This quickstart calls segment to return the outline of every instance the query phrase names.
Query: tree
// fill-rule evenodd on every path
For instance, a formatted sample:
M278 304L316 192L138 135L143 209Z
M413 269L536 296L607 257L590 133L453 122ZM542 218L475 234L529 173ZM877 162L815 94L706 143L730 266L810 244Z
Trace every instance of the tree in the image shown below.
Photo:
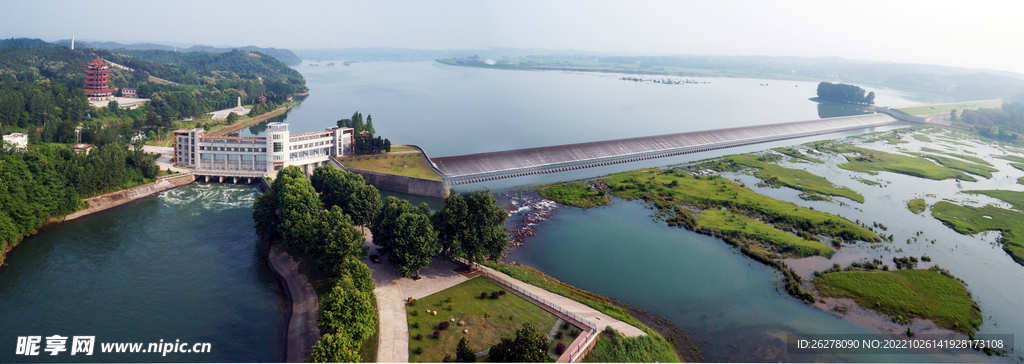
M360 343L376 331L378 322L377 312L372 303L372 294L355 290L346 290L340 286L336 286L323 299L320 309L320 315L318 319L318 326L323 333L343 335L355 343Z
M957 109L952 109L950 112L950 120L953 121L958 121Z
M492 195L487 191L479 191L464 197L453 191L445 200L445 206L433 216L432 220L438 232L442 247L442 256L446 259L463 258L473 263L481 262L486 258L496 261L502 257L507 249L508 237L504 227L508 214L498 206Z
M309 361L315 363L331 363L354 362L359 362L360 358L357 346L352 344L352 342L347 336L338 334L323 334L310 353Z
M364 238L362 233L353 226L348 216L343 214L342 210L335 205L328 210L319 210L314 219L313 229L310 233L311 238L304 248L307 254L316 261L318 266L326 272L337 274L346 260L351 259L362 260L365 256L368 248L363 246Z
M490 348L489 353L491 362L547 362L549 359L547 355L547 339L546 335L537 333L536 329L529 323L524 323L521 329L517 331L514 339L506 338L502 338L501 341Z
M440 248L437 241L437 236L430 221L429 208L414 208L408 201L389 196L375 216L371 229L373 233L375 243L381 247L380 252L388 257L388 261L399 270L403 277L413 277L417 271L430 264L430 258L436 255Z
M380 208L381 204L379 191L375 187L366 184L362 176L354 173L338 169L331 166L323 166L315 169L311 181L313 186L320 195L325 207L338 206L351 217L352 221L356 225L364 226L371 223L373 217Z
M875 94L873 91L871 92L869 92L865 98L864 101L865 104L870 105L874 104Z
M230 112L227 116L225 120L228 125L233 124L238 120L239 116L234 112Z
M107 106L110 113L114 115L119 115L120 109L117 101L115 100L111 100L113 101L109 101Z
M465 362L469 363L476 362L476 356L474 352L469 348L468 341L465 337L462 337L457 345L455 362Z

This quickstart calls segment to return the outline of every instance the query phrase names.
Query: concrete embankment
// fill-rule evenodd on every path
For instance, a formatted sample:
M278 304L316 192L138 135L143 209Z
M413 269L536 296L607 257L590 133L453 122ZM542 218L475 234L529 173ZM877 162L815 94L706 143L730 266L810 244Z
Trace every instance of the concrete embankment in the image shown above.
M89 198L85 200L88 204L88 207L65 216L62 220L69 221L87 215L119 206L130 202L192 183L195 177L190 174L181 174L165 178L161 178L152 183L128 189Z
M319 341L320 333L317 326L318 312L318 299L317 294L305 275L299 272L299 262L280 247L273 247L270 251L268 259L270 266L280 277L284 284L286 292L291 302L290 316L287 333L286 348L286 362L304 362L310 355L313 346Z

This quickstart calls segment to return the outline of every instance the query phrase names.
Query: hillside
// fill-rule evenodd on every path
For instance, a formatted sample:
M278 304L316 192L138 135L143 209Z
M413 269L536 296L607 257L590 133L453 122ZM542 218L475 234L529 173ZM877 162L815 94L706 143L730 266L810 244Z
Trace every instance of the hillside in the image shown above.
M193 45L189 47L176 47L167 45L152 43L123 44L115 42L98 42L76 41L76 47L84 46L124 53L128 51L157 50L183 52L185 53L194 52L223 53L238 49L251 51L269 55L279 60L287 65L292 66L300 64L302 59L290 50L286 49L257 47L252 45L241 47L215 47L200 45ZM70 46L71 40L64 39L53 43L60 45Z

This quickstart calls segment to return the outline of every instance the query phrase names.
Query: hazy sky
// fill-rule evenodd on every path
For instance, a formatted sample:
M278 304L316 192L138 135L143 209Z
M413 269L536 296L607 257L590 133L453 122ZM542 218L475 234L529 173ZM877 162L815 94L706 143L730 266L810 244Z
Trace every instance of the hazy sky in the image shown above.
M777 56L839 56L844 58L998 69L1024 73L1024 2L1014 1L792 1L514 1L261 1L181 0L170 2L121 1L0 1L0 38L31 37L52 41L75 35L77 39L128 42L169 42L189 44L274 47L294 49L380 46L423 49L475 49L495 47L562 49L653 54L760 55Z

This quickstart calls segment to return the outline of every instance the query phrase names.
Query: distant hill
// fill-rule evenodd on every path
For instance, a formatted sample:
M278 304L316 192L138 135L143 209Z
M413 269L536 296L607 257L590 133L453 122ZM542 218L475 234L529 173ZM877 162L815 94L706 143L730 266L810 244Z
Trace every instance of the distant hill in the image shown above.
M76 47L83 46L109 50L156 50L186 52L197 52L224 53L232 50L239 49L258 52L269 55L279 60L287 65L292 66L300 64L302 59L291 51L287 49L269 48L265 48L252 46L238 47L215 47L199 45L194 45L187 48L183 48L153 43L122 44L115 42L98 42L76 41ZM70 46L70 40L60 40L54 43L61 45Z

